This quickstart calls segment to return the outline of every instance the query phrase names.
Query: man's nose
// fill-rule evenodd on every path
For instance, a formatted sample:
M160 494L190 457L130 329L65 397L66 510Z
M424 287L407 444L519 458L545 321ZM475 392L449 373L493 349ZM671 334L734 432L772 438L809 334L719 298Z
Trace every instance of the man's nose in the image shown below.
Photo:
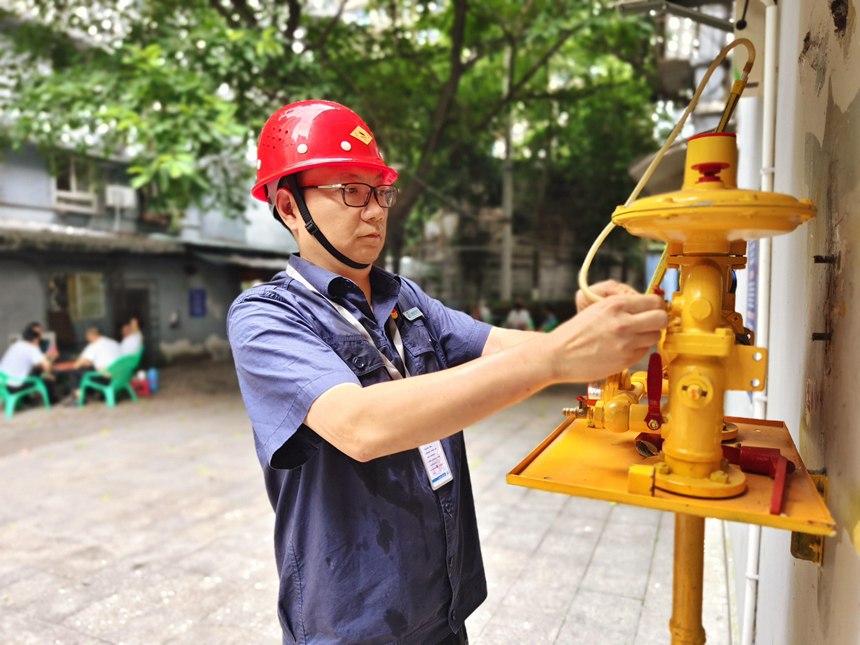
M375 198L375 196L372 196L366 207L362 211L362 218L369 221L382 219L386 217L388 213L388 209L381 207Z

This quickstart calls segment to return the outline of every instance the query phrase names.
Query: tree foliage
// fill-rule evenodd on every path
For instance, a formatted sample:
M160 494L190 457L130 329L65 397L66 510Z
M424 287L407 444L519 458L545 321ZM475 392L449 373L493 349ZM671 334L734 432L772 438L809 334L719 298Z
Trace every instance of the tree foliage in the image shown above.
M19 0L14 11L0 12L0 24L14 47L6 61L8 92L0 92L0 103L12 141L79 148L128 158L135 186L146 187L158 208L178 213L193 203L239 214L243 209L252 173L249 151L266 116L287 102L305 98L326 98L348 104L367 120L389 159L401 170L401 199L391 214L390 246L396 258L403 251L405 222L452 203L464 209L499 204L500 160L492 152L503 137L508 113L519 128L515 151L518 219L537 232L578 228L588 236L630 192L626 168L632 158L651 148L648 26L641 21L621 18L602 0L369 0L361 10L348 10L346 1L191 0L186 2L107 0L96 5L82 0Z

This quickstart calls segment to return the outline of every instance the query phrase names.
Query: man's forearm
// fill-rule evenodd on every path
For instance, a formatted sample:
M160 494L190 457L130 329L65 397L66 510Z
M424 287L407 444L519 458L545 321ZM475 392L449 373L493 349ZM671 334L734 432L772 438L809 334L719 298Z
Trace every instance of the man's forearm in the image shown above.
M549 361L541 360L535 354L545 350L526 342L447 370L374 385L363 388L352 385L337 386L320 397L309 412L305 423L325 439L353 458L363 461L413 448L450 435L492 414L521 401L553 382Z
M550 384L561 382L586 382L617 372L637 362L657 343L668 319L663 300L657 296L618 296L608 298L588 308L549 334L492 329L483 356L471 362L448 370L360 388L353 384L336 386L319 397L312 405L305 420L309 427L346 454L363 461L415 447L449 435L490 415L522 400Z
M541 335L539 332L518 330L505 328L493 327L486 342L482 352L482 356L487 356L513 347Z

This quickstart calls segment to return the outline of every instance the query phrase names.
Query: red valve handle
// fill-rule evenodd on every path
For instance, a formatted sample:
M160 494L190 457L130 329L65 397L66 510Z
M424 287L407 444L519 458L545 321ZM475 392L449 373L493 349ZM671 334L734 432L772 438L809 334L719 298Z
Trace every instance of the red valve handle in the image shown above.
M696 183L716 182L721 181L718 175L722 170L730 167L730 164L722 162L703 162L692 166L692 169L699 171L701 176Z
M648 412L645 418L645 422L650 430L659 430L665 422L661 412L661 403L663 383L663 375L662 360L660 354L656 352L650 355L647 374L647 384Z

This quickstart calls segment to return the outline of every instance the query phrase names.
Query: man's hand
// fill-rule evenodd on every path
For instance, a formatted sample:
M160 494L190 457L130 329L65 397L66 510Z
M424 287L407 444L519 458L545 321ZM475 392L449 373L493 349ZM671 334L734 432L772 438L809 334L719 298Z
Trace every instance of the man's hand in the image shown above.
M589 381L599 379L627 368L642 359L651 347L660 341L661 332L669 322L664 299L656 295L640 295L625 285L613 282L595 284L606 290L620 290L620 295L610 295L603 300L591 305L549 334L554 376L558 381Z
M596 294L605 298L614 295L633 295L638 293L634 288L626 284L618 282L614 280L606 280L589 286L590 290ZM575 297L578 312L581 312L593 304L581 290L578 290Z

